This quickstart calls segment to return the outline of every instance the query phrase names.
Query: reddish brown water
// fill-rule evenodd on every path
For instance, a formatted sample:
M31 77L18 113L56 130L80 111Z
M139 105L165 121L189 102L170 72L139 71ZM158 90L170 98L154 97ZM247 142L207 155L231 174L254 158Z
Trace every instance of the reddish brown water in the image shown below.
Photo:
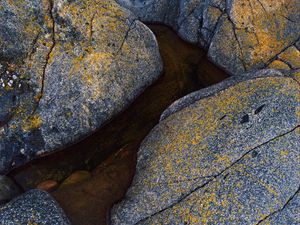
M149 25L157 37L164 64L164 72L158 81L150 87L146 89L142 95L132 103L130 107L94 134L77 144L57 153L35 160L28 164L9 173L24 190L32 189L41 182L48 179L61 182L75 170L87 170L92 171L93 176L88 180L63 189L59 189L52 193L64 209L74 225L91 225L106 224L111 205L122 198L128 187L134 174L136 153L141 142L154 126L158 123L160 115L172 102L189 93L221 81L227 77L226 73L216 67L206 59L206 53L201 49L187 43L180 39L170 28L159 25Z

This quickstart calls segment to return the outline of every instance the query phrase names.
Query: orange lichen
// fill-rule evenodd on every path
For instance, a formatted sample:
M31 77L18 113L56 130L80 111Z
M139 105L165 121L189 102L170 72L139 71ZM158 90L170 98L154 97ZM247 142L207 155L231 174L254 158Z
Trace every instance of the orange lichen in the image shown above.
M290 69L288 65L285 63L279 60L274 60L268 67L268 68L273 69L285 69L289 70Z
M230 16L235 25L237 36L243 50L243 60L248 68L262 63L266 63L268 59L273 57L293 42L295 38L293 34L287 35L286 31L289 21L285 18L288 18L290 12L297 9L288 8L292 5L297 5L297 3L291 4L297 0L288 1L284 0L275 1L269 0L242 0L233 2Z
M300 52L296 47L292 46L279 55L279 58L283 60L284 62L288 62L291 66L291 67L295 69L296 68L300 68Z

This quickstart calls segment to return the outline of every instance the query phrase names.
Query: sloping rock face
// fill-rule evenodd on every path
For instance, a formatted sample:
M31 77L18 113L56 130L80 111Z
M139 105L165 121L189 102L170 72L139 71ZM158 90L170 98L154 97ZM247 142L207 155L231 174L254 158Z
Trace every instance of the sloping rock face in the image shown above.
M300 4L298 0L280 0L276 1L268 0L191 0L152 0L148 1L142 0L118 0L119 3L131 10L144 21L164 23L173 27L178 32L181 37L190 42L201 46L208 50L208 57L215 63L233 75L253 71L264 68L293 69L299 68L300 56L299 46L300 30Z
M32 225L36 224L67 225L71 225L61 208L57 204L55 200L53 200L51 196L45 192L38 190L32 190L21 196L15 199L9 203L2 207L0 207L0 225L8 225L25 224Z
M41 154L50 152L75 142L83 138L94 131L126 107L148 86L158 77L162 69L162 65L156 41L152 32L141 23L128 11L122 8L112 0L97 1L87 0L81 1L53 0L15 1L5 0L0 2L0 20L4 22L0 29L0 173L4 173L13 167L20 165Z
M297 210L294 202L299 193L300 181L299 171L300 143L300 85L296 78L297 73L285 74L271 70L242 75L243 80L237 80L233 78L214 87L188 95L181 100L181 104L173 105L176 109L165 115L162 120L152 131L143 142L138 153L137 172L132 185L123 201L112 210L112 224L255 224L269 221L277 225L279 221L298 220L291 217Z

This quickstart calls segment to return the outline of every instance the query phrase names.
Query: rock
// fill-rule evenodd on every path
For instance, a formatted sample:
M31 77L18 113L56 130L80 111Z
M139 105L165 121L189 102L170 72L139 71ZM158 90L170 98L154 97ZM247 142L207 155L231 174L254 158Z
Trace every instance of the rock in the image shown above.
M160 120L161 121L163 120L172 114L190 105L203 98L209 97L214 95L219 92L227 89L233 85L237 83L245 81L250 79L262 77L282 77L286 76L288 77L292 77L297 80L298 74L300 71L300 69L297 73L297 71L292 72L282 71L271 69L267 69L263 70L260 70L256 72L248 73L246 73L241 76L232 76L221 82L206 88L196 91L177 100L166 109L162 114Z
M282 60L283 53L284 57L283 63L287 64L289 70L299 66L298 63L300 60L299 44L300 32L300 15L299 17L300 5L298 0L281 0L275 2L271 0L232 0L228 1L216 0L195 0L191 1L185 0L176 1L170 0L152 0L148 1L140 0L117 0L120 4L134 12L142 21L163 23L171 26L178 32L181 37L190 42L198 45L208 50L208 56L213 62L233 75L237 75L243 72L249 72L268 67L273 62L278 59Z
M60 188L64 188L71 185L78 183L80 183L91 178L91 173L87 171L76 171L69 176L69 177L64 180L60 186Z
M0 205L3 203L5 203L16 197L22 193L19 187L9 178L5 176L0 176Z
M22 224L40 224L63 225L69 225L70 223L62 210L47 192L45 192L38 190L32 190L17 198L13 200L9 203L1 207L0 208L0 212L1 224L9 225Z
M44 181L39 184L38 184L36 188L44 191L51 192L55 190L58 186L58 182L54 180L47 180L45 181Z
M300 183L299 174L300 168L299 161L300 141L300 87L293 74L285 74L271 70L249 74L245 74L238 79L230 79L204 91L200 91L184 97L179 108L164 118L152 131L143 142L138 153L137 171L132 185L123 201L112 209L112 224L255 224L268 218L275 212L281 211L290 200L299 190Z
M77 142L93 132L118 113L125 109L145 88L154 82L162 70L162 64L156 40L152 32L132 14L118 5L112 0L97 2L89 0L79 1L65 1L61 0L53 1L13 1L5 0L0 3L0 19L6 23L0 28L0 102L1 106L0 111L0 174L8 171L12 168L21 165L34 158Z

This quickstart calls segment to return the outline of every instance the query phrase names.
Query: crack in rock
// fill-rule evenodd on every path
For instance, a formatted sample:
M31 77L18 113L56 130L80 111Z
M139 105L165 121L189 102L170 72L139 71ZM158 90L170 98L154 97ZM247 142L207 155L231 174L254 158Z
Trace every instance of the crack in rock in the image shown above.
M192 190L186 194L185 194L175 202L159 211L152 214L151 215L144 218L135 223L135 225L136 225L147 220L148 219L169 209L173 207L181 202L190 196L195 192L205 187L214 180L216 179L229 170L234 166L244 159L245 157L253 152L257 149L287 135L293 132L299 128L300 128L300 124L299 124L291 130L275 137L251 149L243 154L240 158L235 161L230 165L218 173L214 175L212 175L212 179L209 180L200 186L197 187ZM285 204L286 206L291 199ZM293 196L294 196L298 193L296 192Z

